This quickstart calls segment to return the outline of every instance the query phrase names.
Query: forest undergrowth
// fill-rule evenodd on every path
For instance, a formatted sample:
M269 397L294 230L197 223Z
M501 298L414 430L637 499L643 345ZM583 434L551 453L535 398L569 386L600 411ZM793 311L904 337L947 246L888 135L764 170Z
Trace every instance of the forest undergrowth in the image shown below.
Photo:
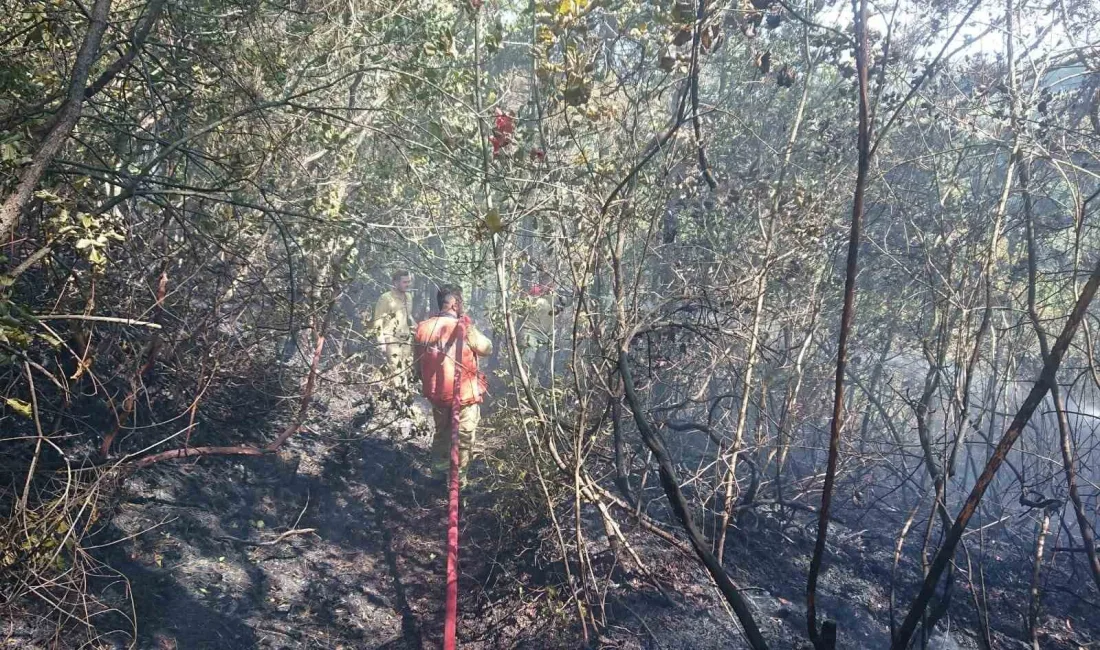
M410 429L386 421L403 419L386 404L366 403L356 392L339 389L324 398L304 432L282 450L268 458L202 458L152 467L103 486L101 523L81 541L90 566L83 587L92 626L60 623L42 601L10 611L4 648L435 648L441 639L444 584L445 497L441 483L429 476L426 414L421 410ZM507 413L492 418L463 500L460 642L468 648L572 648L586 645L567 601L568 582L533 480L516 480L531 468L521 440L509 434ZM593 648L748 648L721 596L687 549L674 547L635 526L623 525L629 543L647 562L643 573L601 541L599 514L587 507L581 515L592 542L591 568L608 581L598 603L605 628ZM919 553L907 548L895 572L892 548L906 512L865 507L851 500L837 510L836 530L821 584L822 610L840 624L840 647L881 648L889 643L888 608L891 582L908 583L920 575ZM740 514L727 541L726 570L751 588L745 593L775 648L804 648L805 606L800 602L813 536L812 516L800 510L764 507ZM980 585L964 585L963 594L980 587L996 647L1025 647L1027 611L1017 594L1029 587L1028 554L1009 525L986 530L985 551L993 560ZM1050 613L1043 620L1042 648L1078 649L1100 634L1092 602L1080 594L1072 562L1051 565L1044 588ZM976 615L966 610L946 617L930 648L979 648ZM649 488L646 509L671 532L676 531L658 489ZM702 444L688 436L679 445Z
M435 647L442 603L442 482L427 471L429 415L382 359L393 344L372 304L409 277L402 299L414 321L433 315L439 286L459 285L467 313L493 343L480 459L465 497L460 635L464 647L853 648L1091 648L1100 643L1100 374L1095 347L1100 260L1100 5L1089 0L311 0L0 0L0 366L0 637L8 647Z

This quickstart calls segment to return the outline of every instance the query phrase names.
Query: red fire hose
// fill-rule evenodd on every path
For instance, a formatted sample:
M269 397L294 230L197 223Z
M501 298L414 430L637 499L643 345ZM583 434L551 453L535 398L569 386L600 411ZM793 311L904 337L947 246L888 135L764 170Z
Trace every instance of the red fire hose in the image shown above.
M461 407L461 391L462 355L465 338L467 318L461 317L456 327L455 366L454 388L451 413L450 484L449 493L447 558L447 573L444 642L444 650L454 650L456 646L458 578L459 497L460 485L459 468L460 464L459 429Z

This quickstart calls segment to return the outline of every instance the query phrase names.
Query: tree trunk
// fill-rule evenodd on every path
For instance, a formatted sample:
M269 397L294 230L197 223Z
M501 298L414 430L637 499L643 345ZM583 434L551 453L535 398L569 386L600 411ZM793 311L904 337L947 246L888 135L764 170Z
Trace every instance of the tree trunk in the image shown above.
M67 96L45 138L29 164L20 175L16 188L0 206L0 241L7 241L14 231L20 215L31 199L38 184L47 168L68 138L80 117L85 96L85 88L91 69L99 57L99 48L108 22L111 0L97 0L91 9L88 29L73 66Z

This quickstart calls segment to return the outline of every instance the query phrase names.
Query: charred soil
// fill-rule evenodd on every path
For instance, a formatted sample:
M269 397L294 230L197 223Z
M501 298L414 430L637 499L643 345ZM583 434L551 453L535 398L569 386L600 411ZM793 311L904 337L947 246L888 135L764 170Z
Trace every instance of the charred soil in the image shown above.
M437 648L440 644L444 593L445 487L429 473L428 439L422 430L402 439L391 426L358 438L352 427L356 412L332 407L276 455L256 458L214 457L157 464L130 476L116 488L107 522L87 544L98 559L118 573L104 572L88 586L119 609L98 615L94 632L50 639L50 618L12 622L4 647L118 647L195 649L296 648ZM585 648L561 557L538 489L497 471L492 449L474 467L463 497L459 636L462 648ZM647 648L747 648L736 623L693 557L630 525L623 515L624 532L649 567L646 574L609 550L593 511L581 506L595 581L580 580L575 588L608 585L603 593L587 593L607 627L587 641L590 647ZM740 518L726 548L726 566L745 591L773 648L805 648L804 579L814 533L809 514L761 508ZM834 524L818 599L823 613L838 622L842 648L886 648L889 640L889 589L896 531L904 514L847 506ZM995 648L1024 647L1030 558L1024 545L996 541L993 531L983 551L997 560L985 575L958 576L951 615L942 622L931 648L978 648L972 590L984 584ZM1075 590L1073 557L1056 554L1044 585L1044 611L1061 612L1060 618L1043 617L1043 648L1077 649L1100 637L1097 609L1087 590ZM910 602L921 569L916 540L909 542L897 574L899 608ZM661 493L652 487L646 494L652 516L664 517Z

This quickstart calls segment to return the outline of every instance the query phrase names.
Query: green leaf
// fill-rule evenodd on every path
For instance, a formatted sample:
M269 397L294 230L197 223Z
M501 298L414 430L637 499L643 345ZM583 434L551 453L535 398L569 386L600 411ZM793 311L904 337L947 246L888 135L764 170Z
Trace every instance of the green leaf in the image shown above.
M26 418L32 418L32 413L31 404L22 400L15 398L5 398L5 404L10 408Z
M46 333L38 333L39 337L44 340L50 345L55 348L61 347L63 342L58 338L50 334Z
M484 222L486 227L491 234L497 234L503 231L504 227L499 210L494 207L487 212L484 218Z
M35 196L40 199L48 203L57 204L61 203L62 199L55 194L47 190L40 190L35 192Z

